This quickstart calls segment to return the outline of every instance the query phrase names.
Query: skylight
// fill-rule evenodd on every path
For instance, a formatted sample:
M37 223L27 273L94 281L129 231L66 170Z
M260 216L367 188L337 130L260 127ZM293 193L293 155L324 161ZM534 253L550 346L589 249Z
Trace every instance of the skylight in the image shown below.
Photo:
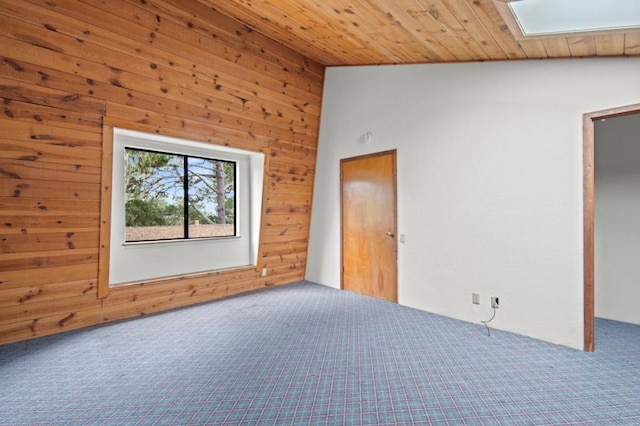
M640 0L518 0L507 3L517 21L524 36L538 36L554 34L640 29Z

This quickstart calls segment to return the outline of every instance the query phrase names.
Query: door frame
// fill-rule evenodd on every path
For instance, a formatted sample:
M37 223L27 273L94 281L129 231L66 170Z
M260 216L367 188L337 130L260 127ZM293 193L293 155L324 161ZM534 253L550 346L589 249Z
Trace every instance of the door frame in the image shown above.
M398 276L399 274L397 261L398 249L398 241L397 224L398 224L397 211L397 148L390 150L378 152L341 159L340 160L340 289L344 291L344 227L343 220L344 214L343 207L344 203L343 198L343 164L346 162L356 161L369 158L387 155L392 155L392 160L393 198L393 229L395 245L396 264L394 281L396 287L395 291L396 297L395 303L398 303Z
M609 118L640 113L640 103L613 108L583 114L583 223L584 283L584 351L593 352L595 348L595 261L594 238L594 207L595 185L595 141L594 122Z

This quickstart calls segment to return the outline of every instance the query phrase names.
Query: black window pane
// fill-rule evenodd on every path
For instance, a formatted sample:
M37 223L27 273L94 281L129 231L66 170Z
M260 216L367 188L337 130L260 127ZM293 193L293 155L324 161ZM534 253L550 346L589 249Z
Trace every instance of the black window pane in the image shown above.
M125 153L125 208L126 222L125 241L143 241L180 238L184 238L184 156L126 148Z
M217 160L188 157L188 199L189 203L188 214L189 238L229 236L235 235L235 163Z

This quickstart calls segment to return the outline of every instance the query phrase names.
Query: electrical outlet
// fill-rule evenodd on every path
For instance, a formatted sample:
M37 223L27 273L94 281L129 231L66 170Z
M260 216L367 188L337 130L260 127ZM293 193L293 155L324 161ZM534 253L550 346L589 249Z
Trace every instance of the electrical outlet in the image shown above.
M472 303L478 305L480 304L480 294L475 292L473 292L472 295Z
M262 268L261 275L263 277L267 276L267 268Z
M491 307L494 308L499 308L499 298L497 297L491 297Z

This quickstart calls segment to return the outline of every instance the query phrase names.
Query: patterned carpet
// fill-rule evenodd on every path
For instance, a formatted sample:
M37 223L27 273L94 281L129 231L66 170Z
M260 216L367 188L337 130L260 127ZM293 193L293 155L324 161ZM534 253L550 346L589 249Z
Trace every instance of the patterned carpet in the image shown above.
M315 424L338 425L374 424L511 425L575 424L640 425L640 326L597 319L597 352L590 354L493 329L489 338L483 324L472 324L305 282L301 282L189 308L0 347L0 424L106 424Z

